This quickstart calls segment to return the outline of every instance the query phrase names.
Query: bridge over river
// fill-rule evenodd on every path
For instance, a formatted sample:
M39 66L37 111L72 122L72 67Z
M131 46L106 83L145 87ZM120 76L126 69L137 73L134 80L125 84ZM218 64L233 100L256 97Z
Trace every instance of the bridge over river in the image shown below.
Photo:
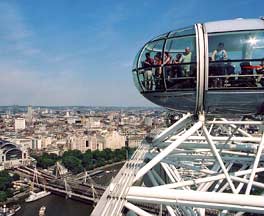
M33 182L36 187L50 191L55 194L62 195L68 198L82 201L95 204L102 198L104 199L103 194L108 194L103 192L105 192L107 187L97 184L93 181L91 177L100 174L105 171L101 170L97 170L86 172L81 173L77 175L65 175L61 177L56 176L43 170L38 169L34 169L26 166L15 168L15 173L19 174L22 177L28 178ZM154 205L150 204L139 204L140 207L147 210L152 213L165 215L165 211L160 211L159 206ZM131 169L132 167L130 162L126 162L122 169L123 171L118 174L121 181L123 175L127 175L124 172ZM126 188L121 188L115 187L112 192L119 190L126 190ZM122 203L122 198L118 200ZM129 176L132 173L128 173Z

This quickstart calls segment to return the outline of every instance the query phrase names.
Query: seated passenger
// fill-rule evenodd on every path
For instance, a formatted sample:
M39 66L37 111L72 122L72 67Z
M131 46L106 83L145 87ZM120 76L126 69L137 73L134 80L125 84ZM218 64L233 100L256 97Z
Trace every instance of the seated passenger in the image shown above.
M150 53L148 51L145 55L146 59L145 60L142 64L142 68L143 67L145 68L144 75L144 84L146 89L148 90L152 90L152 67L154 64L154 60L150 57Z
M183 63L190 63L191 61L192 56L192 52L191 52L189 47L187 47L186 46L185 51L181 57L180 62ZM182 67L183 76L188 77L190 76L190 64L184 64Z

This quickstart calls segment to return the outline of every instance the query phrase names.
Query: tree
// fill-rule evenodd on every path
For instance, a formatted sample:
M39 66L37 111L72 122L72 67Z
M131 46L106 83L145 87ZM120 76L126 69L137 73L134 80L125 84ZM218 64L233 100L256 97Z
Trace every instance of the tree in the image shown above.
M75 174L79 173L83 171L83 167L80 159L77 158L73 156L65 156L64 158L63 156L62 162L66 168L70 170L73 174Z
M12 183L12 181L16 179L17 177L17 175L13 175L13 177L10 176L8 172L8 171L5 170L0 172L0 202L6 201L7 197L11 197L13 194L11 189Z
M120 149L115 149L114 153L115 157L115 159L113 160L117 161L121 161L126 159L126 149L124 148Z
M82 164L84 167L84 168L88 170L93 168L93 156L91 151L86 151L83 155Z
M4 170L5 171L1 171L0 174L0 191L6 191L10 186L11 188L12 178L9 174L8 171Z
M98 160L101 156L101 154L99 150L95 150L94 152L93 150L93 159Z
M82 160L82 156L83 156L81 151L77 150L68 150L70 151L65 151L63 155L63 158L67 156L72 156L77 158L81 160Z
M6 201L7 197L7 196L6 192L2 191L0 191L0 202L2 202Z
M38 158L37 162L37 166L41 167L42 168L46 169L51 166L53 166L56 162L57 161L50 158L47 156L42 156Z
M45 169L49 167L54 165L54 164L61 158L56 155L57 154L50 153L52 154L44 153L40 156L35 156L37 155L33 156L35 155L31 156L34 157L37 161L37 166Z
M105 160L109 161L110 160L114 159L114 155L111 149L107 148L105 149L104 150L105 154L106 154Z

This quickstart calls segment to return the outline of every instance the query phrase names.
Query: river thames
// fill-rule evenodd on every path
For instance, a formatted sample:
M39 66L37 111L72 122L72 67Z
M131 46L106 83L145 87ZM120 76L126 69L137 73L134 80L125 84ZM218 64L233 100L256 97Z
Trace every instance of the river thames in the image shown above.
M41 206L46 206L46 216L61 216L59 215L68 216L86 216L90 215L93 209L93 205L88 203L77 201L60 196L51 194L51 195L36 201L28 203L24 202L20 204L21 208L16 214L16 216L37 216ZM123 164L119 164L112 167L103 169L105 172L102 174L100 174L93 178L93 181L98 184L105 185L109 184L113 176L115 176Z
M55 195L52 194L47 197L41 199L34 202L21 204L21 208L16 214L16 215L21 216L37 216L40 208L42 206L46 206L46 215L49 216L61 216L59 215L68 216L85 216L90 215L93 209L92 205L69 199L66 199L63 197Z

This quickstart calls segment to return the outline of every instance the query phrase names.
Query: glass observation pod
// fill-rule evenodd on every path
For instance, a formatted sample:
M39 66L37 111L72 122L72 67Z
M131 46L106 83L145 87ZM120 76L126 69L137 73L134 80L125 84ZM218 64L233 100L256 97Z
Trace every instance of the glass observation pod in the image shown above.
M197 113L204 111L207 113L218 114L246 114L264 112L264 19L236 19L222 21L210 22L202 24L197 24L161 35L148 42L138 53L135 58L132 71L135 84L137 88L143 96L158 105L166 107L177 111Z

